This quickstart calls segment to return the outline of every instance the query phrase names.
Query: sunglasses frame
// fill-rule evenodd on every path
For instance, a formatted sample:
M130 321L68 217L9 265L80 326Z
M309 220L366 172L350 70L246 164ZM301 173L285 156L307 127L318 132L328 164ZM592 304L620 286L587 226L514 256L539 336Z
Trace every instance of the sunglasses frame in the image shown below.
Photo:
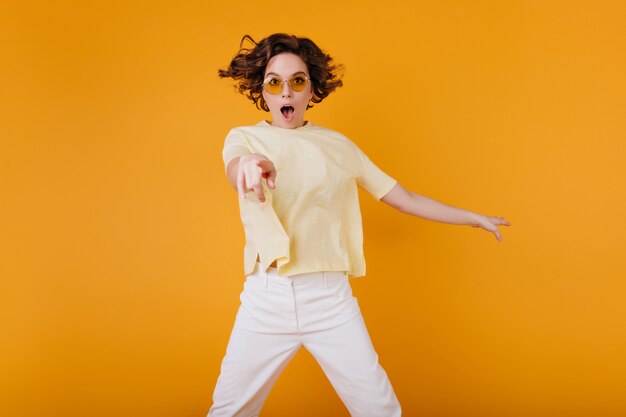
M301 90L299 91L294 88L291 82L294 78L299 77L304 77L308 85L311 80L306 74L302 73L298 73L293 75L292 77L286 80L281 80L276 76L270 76L265 79L262 84L263 90L272 95L277 95L281 93L284 87L284 83L288 81L290 88L294 91L299 92L303 91L306 86ZM280 89L277 93L272 93L266 89L266 84L272 79L277 79L281 82Z

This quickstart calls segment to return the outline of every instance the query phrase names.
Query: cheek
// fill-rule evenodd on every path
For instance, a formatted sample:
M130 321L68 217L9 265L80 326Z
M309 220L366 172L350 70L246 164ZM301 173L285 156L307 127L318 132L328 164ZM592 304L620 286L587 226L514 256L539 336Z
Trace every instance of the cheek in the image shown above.
M274 104L273 104L271 96L267 95L264 91L263 96L263 97L267 105L270 109L271 112L273 109Z

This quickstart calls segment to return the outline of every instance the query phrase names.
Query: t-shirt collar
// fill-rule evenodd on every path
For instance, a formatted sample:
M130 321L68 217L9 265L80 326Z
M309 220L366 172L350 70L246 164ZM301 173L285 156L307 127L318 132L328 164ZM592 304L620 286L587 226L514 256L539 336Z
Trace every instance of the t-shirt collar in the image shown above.
M297 130L310 127L313 125L310 121L308 121L302 126L295 128L282 128L278 126L274 126L265 120L263 120L257 124L260 126L263 126L276 128L288 130Z

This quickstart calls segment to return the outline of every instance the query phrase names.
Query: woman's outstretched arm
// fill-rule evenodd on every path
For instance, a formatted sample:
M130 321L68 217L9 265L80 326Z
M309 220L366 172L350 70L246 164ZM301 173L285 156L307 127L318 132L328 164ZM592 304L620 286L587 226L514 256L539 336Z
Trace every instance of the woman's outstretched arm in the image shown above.
M447 205L425 196L407 190L398 183L380 200L406 214L411 214L428 220L451 224L468 225L475 227L480 227L495 234L498 241L502 241L497 225L510 226L511 224L502 217L490 216L486 216L463 209Z

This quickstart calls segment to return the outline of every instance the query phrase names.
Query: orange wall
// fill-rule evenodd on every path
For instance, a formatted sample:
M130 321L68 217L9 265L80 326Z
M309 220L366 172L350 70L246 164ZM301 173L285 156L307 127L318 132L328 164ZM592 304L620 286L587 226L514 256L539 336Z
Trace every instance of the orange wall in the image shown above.
M361 146L374 162L412 191L484 214L505 216L514 225L502 229L503 243L481 229L435 223L399 213L361 192L368 277L351 281L374 343L407 416L455 417L626 416L625 221L626 8L623 2L489 1L389 2L371 7L361 2L237 3L143 1L139 2L77 2L7 5L1 15L0 209L0 325L0 414L4 416L76 416L189 417L206 415L242 289L243 232L238 215L236 192L229 187L220 158L223 139L230 128L268 118L215 73L232 58L245 32L259 39L279 30L311 38L346 67L345 86L307 113L308 119L343 132ZM348 416L313 357L302 349L278 381L263 411L266 416Z

